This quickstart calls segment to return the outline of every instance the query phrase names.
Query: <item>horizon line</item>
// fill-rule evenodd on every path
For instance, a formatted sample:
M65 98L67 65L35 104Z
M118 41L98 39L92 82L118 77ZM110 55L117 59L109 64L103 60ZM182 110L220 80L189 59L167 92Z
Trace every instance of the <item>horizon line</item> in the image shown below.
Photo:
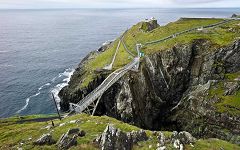
M227 9L231 9L235 8L236 9L240 9L240 7L51 7L53 8L49 7L45 7L47 8L0 8L0 10L45 10L54 9L58 10L63 9L225 9L223 8Z

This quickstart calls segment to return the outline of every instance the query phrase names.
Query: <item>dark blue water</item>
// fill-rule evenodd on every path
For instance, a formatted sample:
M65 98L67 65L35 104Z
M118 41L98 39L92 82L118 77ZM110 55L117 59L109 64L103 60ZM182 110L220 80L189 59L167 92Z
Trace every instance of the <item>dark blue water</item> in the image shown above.
M42 113L46 114L55 112L53 102L50 93L52 92L56 95L61 88L66 85L73 70L83 57L91 51L96 49L104 42L115 38L132 25L146 18L154 17L158 19L160 24L165 24L169 22L174 21L182 17L228 17L235 13L240 13L240 9L233 9L105 9L55 10L0 10L0 117L6 117L18 114L33 114Z

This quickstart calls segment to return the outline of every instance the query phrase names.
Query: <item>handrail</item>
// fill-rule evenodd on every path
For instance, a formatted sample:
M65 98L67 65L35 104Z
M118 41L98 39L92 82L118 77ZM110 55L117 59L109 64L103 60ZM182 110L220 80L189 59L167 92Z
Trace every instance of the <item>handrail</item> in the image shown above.
M178 36L186 33L189 32L196 30L200 28L204 28L205 29L214 27L230 22L234 20L237 20L235 19L226 19L220 22L204 26L200 26L196 27L181 31L182 32L177 32L171 35L164 38L158 40L154 40L149 42L147 42L144 44L142 45L145 46L158 43L162 42L175 37L176 36Z
M99 87L102 85L104 85L103 83L99 86L98 87L99 91L97 90L96 92L95 90L89 94L88 95L87 97L80 101L81 103L74 104L75 108L72 109L77 109L78 107L79 111L80 112L81 112L89 105L94 101L96 100L99 95L100 95L104 92L113 84L120 78L131 68L137 63L138 63L138 60L137 59L133 59L135 60L130 63L124 66L124 67L117 70L118 72L120 69L120 73L119 71L108 83L107 81L107 84L100 89ZM94 98L89 98L92 96ZM94 96L97 95L98 95L98 96ZM106 81L105 79L104 81ZM110 79L110 76L109 77Z
M134 58L134 60L123 67L116 70L109 75L98 87L91 92L89 94L76 104L72 104L72 102L70 105L73 110L71 110L70 113L74 110L76 109L80 110L77 112L81 112L84 110L92 103L101 95L110 87L120 78L130 69L134 67L138 62L139 64L139 56L138 56ZM181 31L161 39L148 42L142 45L144 46L149 45L165 41L166 40L170 39L183 34L186 33L196 30L200 28L209 28L218 26L224 24L233 20L240 20L238 19L226 19L220 22L204 26L196 27ZM124 33L121 37L119 42L111 64L112 64L115 59L116 55L117 52L120 46L120 42L122 42L125 49L129 54L133 56L133 55L128 49L125 44L123 40L125 32ZM139 47L137 47L141 44L136 44L138 53L139 53Z

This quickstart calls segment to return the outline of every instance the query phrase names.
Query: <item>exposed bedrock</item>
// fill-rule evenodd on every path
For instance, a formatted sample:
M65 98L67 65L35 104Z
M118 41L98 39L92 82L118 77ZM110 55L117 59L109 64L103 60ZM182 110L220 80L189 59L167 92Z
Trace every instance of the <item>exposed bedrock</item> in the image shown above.
M197 137L215 137L233 142L234 143L240 144L240 119L239 114L235 115L225 112L218 111L214 104L219 103L220 99L213 95L209 95L209 91L216 86L220 82L224 82L228 88L225 94L236 94L240 86L239 80L234 80L234 83L228 83L225 74L236 73L240 71L240 41L236 41L230 45L225 47L219 47L204 39L194 40L191 44L182 44L176 45L172 48L164 51L160 51L151 55L148 55L143 58L138 72L129 72L109 89L104 94L97 109L97 114L101 115L105 114L146 129L158 130L162 129L167 130L185 130ZM70 87L82 80L81 77L84 72L83 66L85 61L83 61L73 76L68 87L65 87L59 94L62 100L61 105L62 110L68 110L68 103L80 101L82 97L90 92L100 84L105 79L106 74L102 73L83 90L77 90L73 91ZM232 108L239 112L239 108ZM236 88L232 88L231 84Z

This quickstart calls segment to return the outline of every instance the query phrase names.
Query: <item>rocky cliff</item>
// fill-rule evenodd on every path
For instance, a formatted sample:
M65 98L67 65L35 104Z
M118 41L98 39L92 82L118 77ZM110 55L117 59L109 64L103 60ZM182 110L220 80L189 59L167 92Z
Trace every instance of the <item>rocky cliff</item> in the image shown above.
M97 115L107 115L138 126L146 129L157 130L175 130L179 131L184 130L188 131L197 137L214 137L230 141L240 145L240 110L239 106L240 96L240 40L233 38L231 43L225 46L220 46L207 39L202 39L195 39L188 43L178 43L164 50L160 50L147 55L141 59L140 67L138 72L129 72L109 89L104 94L97 109ZM80 64L73 75L68 86L62 89L59 94L61 98L61 109L67 111L69 102L77 102L99 85L105 79L109 72L99 71L93 80L84 88L77 88L83 79L83 75L86 69L83 65L94 57L94 53L87 56Z

